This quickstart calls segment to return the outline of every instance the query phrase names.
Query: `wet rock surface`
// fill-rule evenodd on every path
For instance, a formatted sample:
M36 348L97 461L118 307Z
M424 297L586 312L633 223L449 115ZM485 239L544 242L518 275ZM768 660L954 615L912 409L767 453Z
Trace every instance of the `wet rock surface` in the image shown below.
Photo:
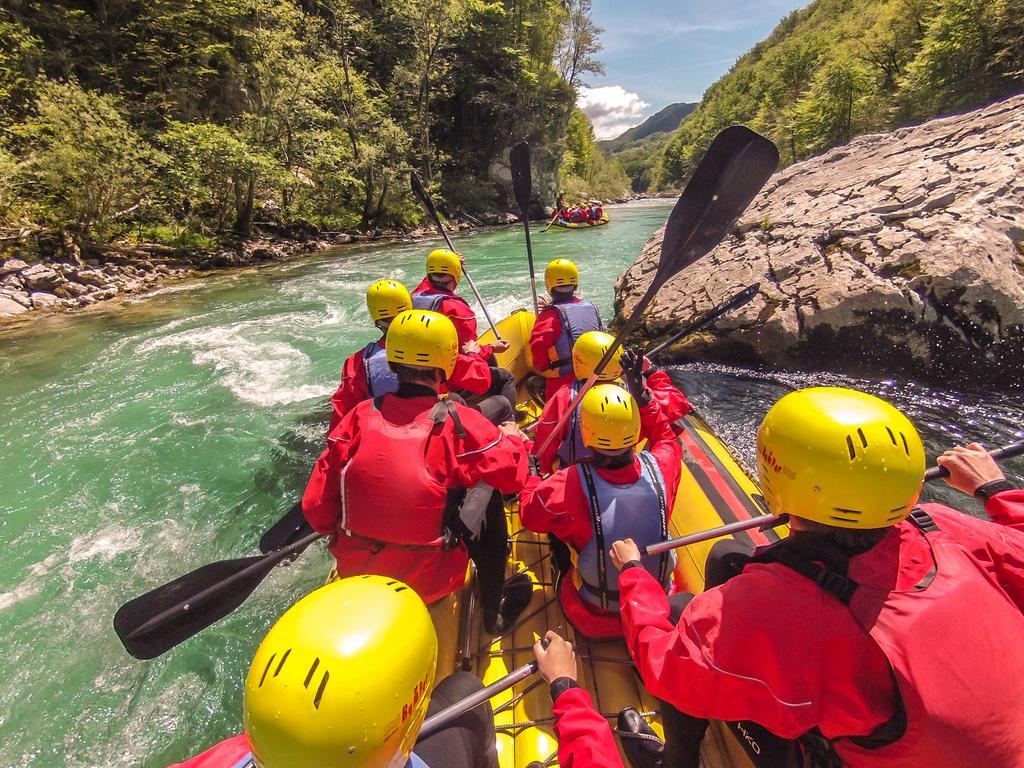
M785 367L841 369L948 379L958 383L1024 386L1024 169L1024 97L1016 97L973 112L883 134L860 137L847 145L787 168L774 176L718 249L671 280L658 295L641 328L652 342L751 283L761 283L760 295L742 309L718 321L713 330L672 346L665 354L672 360L704 359ZM616 287L616 309L628 313L650 283L664 234L658 231L645 246L634 265L621 276Z

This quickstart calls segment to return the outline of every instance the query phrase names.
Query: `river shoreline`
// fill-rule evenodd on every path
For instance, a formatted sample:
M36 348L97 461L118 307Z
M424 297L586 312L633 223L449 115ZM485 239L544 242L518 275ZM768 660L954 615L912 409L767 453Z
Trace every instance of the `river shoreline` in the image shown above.
M259 235L234 246L211 251L177 248L152 243L122 244L89 243L82 246L65 237L48 258L28 262L16 257L0 258L0 329L7 330L25 326L40 318L56 314L75 315L97 306L108 308L126 299L148 294L186 280L227 274L244 269L288 262L332 250L422 241L437 236L434 228L422 227L406 231L385 231L372 234L310 230L287 233L284 229L268 226L258 228ZM519 223L509 213L502 223L458 221L448 223L451 233L492 231Z

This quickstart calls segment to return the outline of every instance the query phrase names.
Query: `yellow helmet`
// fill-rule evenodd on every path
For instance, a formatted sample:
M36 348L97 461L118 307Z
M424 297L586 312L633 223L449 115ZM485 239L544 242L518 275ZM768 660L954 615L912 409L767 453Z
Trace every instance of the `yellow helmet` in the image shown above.
M292 606L271 628L255 654L246 679L243 703L243 724L258 768L379 768L404 765L421 727L434 681L437 655L437 637L425 604L414 591L398 581L380 576L360 576L337 581L314 591Z
M453 374L458 355L458 336L454 325L450 319L443 314L426 310L409 310L398 315L389 327L386 337L386 357L388 361L414 367L443 369L448 379Z
M383 279L375 282L367 289L366 302L371 319L375 321L392 318L404 311L412 309L412 302L408 290L399 282L389 279Z
M444 274L451 275L454 279L457 286L460 281L462 276L462 267L458 254L448 249L436 249L428 255L426 263L426 274Z
M623 388L613 384L598 384L591 388L584 397L580 406L580 421L582 441L588 447L606 451L614 451L632 447L639 441L640 431L640 417L638 405L633 397Z
M548 263L545 269L545 286L550 293L554 288L569 286L576 287L579 283L579 271L577 265L573 262L567 259L559 258Z
M614 342L614 337L604 331L589 331L582 334L575 342L572 349L572 359L574 374L577 379L587 379L594 371L598 363ZM621 345L597 379L602 382L610 382L620 377L622 373L621 362L622 349Z
M783 396L767 413L758 431L756 443L761 488L770 510L777 515L785 513L834 527L861 529L874 529L894 525L907 517L920 495L925 469L925 451L915 427L903 413L877 397L850 389L831 387L803 389Z

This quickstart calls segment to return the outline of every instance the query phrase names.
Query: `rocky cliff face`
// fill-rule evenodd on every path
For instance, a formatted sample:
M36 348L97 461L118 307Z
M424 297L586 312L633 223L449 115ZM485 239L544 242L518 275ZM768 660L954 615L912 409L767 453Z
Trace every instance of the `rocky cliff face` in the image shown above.
M642 333L653 341L751 283L761 282L760 294L743 309L718 321L712 333L692 337L666 351L670 360L705 359L789 367L837 369L941 378L959 383L1024 387L1024 95L976 111L881 135L868 136L777 173L717 249L666 284L646 316ZM616 285L616 310L629 311L649 284L661 245L662 231L655 234Z

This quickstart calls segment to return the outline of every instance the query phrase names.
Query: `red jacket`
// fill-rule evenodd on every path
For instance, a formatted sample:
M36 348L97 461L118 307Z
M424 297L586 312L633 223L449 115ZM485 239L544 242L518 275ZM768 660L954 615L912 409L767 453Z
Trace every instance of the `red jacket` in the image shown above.
M578 553L594 536L589 500L575 468L566 467L545 479L534 476L528 479L520 497L520 519L524 527L535 532L552 533ZM665 483L667 517L671 517L680 478L682 451L680 445L658 405L654 401L641 410L641 430L651 436L648 450L654 456ZM616 636L622 632L618 616L587 605L579 596L572 578L562 578L560 594L563 609L573 625L589 636ZM622 485L635 483L640 477L641 469L639 460L635 458L631 465L615 469L596 468L596 472L607 481Z
M359 403L368 398L364 350L360 349L348 357L343 365L340 383L331 400L332 410L329 426L329 432L333 430L345 415ZM460 354L450 383L452 389L463 390L478 394L486 393L492 384L490 369L482 356L477 354L471 355ZM383 348L383 338L377 342Z
M481 481L504 493L517 492L523 485L528 473L527 452L520 438L506 436L480 414L466 407L455 406L465 432L465 437L458 437L452 418L447 419L439 434L430 439L421 469L443 488L469 488ZM376 544L355 537L334 535L329 547L337 559L339 576L378 573L407 582L428 603L446 595L463 585L468 558L464 543L450 550L415 551L389 546L382 549ZM320 533L335 534L339 529L343 472L363 443L376 452L382 448L377 442L386 439L375 432L363 429L363 423L371 420L372 400L357 404L330 433L327 448L316 464L303 498L303 511L311 526ZM381 402L380 417L397 428L410 424L430 410L437 401L434 396L402 397L389 393ZM416 509L388 510L387 499L366 499L377 510L389 516L388 523L396 532L413 526L409 523L403 524L403 516L422 517L424 511ZM404 472L403 467L380 465L380 473Z
M550 442L543 454L538 453L550 434L570 405L572 398L571 387L562 387L554 395L549 397L538 420L531 451L537 457L541 470L545 473L549 473L553 470L559 449L569 429L569 421L567 420L555 439ZM646 379L647 388L653 400L658 403L670 426L691 411L692 407L682 392L674 386L668 374L660 369L652 372ZM642 425L641 436L649 439L652 435L645 431Z
M478 338L476 316L468 304L457 298L453 300L446 299L442 301L439 307L439 311L451 319L457 330L460 347L467 342ZM456 297L455 293L442 288L437 288L431 284L428 277L424 277L420 284L413 290L412 295L416 295L425 292L445 294ZM488 359L493 355L493 345L481 345L481 358Z
M244 733L229 738L217 744L198 755L182 762L171 766L168 768L234 768L241 760L252 753L246 736Z
M621 614L630 651L649 692L693 716L731 721L752 719L783 738L796 738L817 725L827 738L867 735L895 714L896 694L887 657L849 609L806 578L778 563L760 563L747 566L741 574L693 598L675 627L668 621L669 607L661 587L642 568L631 568L620 575ZM943 531L964 546L1018 608L1024 607L1024 491L1009 491L992 497L985 510L1001 527L932 503L922 505ZM892 528L888 538L868 552L850 560L849 577L863 586L888 593L894 583L916 585L934 564L927 541L909 521ZM969 690L972 648L948 659L950 664L963 665L963 680ZM963 606L964 621L970 621L970 606ZM943 638L945 648L956 642Z
M555 345L563 330L561 314L552 306L548 305L539 311L529 342L529 346L533 363L535 370L542 373L549 370L557 357ZM549 401L559 390L572 383L574 379L572 373L546 379L546 397ZM582 299L574 297L572 303L577 303Z
M553 703L552 710L555 720L554 727L558 744L558 762L561 768L623 768L618 749L608 721L595 709L590 696L583 688L574 687L562 692Z

